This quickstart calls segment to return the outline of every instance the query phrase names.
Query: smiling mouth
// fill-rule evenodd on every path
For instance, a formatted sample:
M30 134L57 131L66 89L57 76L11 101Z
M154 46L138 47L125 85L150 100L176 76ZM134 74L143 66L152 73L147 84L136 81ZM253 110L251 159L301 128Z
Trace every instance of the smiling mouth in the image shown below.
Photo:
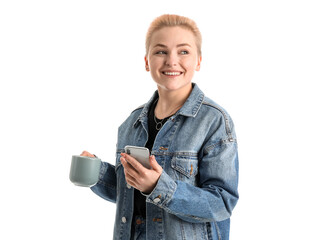
M168 72L165 71L161 73L167 76L179 76L183 73L181 72Z

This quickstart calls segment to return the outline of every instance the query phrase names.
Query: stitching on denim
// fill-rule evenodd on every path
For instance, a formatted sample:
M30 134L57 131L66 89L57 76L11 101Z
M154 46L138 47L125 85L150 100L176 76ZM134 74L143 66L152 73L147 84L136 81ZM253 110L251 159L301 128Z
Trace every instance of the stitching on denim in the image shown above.
M99 174L99 179L102 179L105 174L107 171L107 166L103 163L102 162L101 167Z
M192 110L192 113L194 117L198 112L199 112L201 104L203 103L204 98L204 94L200 94L202 95L199 95L197 100L196 105Z
M206 146L205 152L208 153L210 153L208 152L212 150L216 147L222 145L225 140L220 140L218 143L211 145L207 147Z
M101 180L100 181L99 179L98 184L105 186L103 187L108 187L114 189L116 189L116 186L114 185L112 185L108 183Z
M217 231L218 237L219 240L221 240L221 235L220 230L215 220L214 222L215 226Z
M217 109L218 110L223 114L225 120L226 128L226 132L230 139L231 138L232 140L231 130L229 125L230 125L228 117L224 110L223 110L219 107L210 103L203 101L203 104L206 105L210 106Z
M206 222L206 227L207 233L208 237L207 235L208 238L206 239L212 239L212 235L211 224L210 222Z
M194 152L164 152L152 151L151 154L154 155L164 156L181 157L198 157L198 153Z
M196 176L198 172L198 167L194 169L195 170L191 173L187 171L183 168L178 165L177 164L175 160L173 158L172 162L171 167L185 176L189 178ZM197 160L194 159L190 159L195 161Z
M197 239L197 234L196 227L194 223L190 223L192 224L193 235L193 239Z
M209 145L209 146L205 148L205 152L208 153L209 153L209 151L213 150L215 147L220 146L224 144L233 143L237 143L236 139L232 139L232 141L229 140L231 139L223 139L222 141L221 139L218 143L211 145Z
M173 211L164 205L161 205L163 206L159 206L161 207L167 212L174 215L185 217L200 221L207 222L211 222L214 220L205 218L200 218L195 216L186 214L182 214L178 212ZM150 201L151 203L153 202L151 201Z
M162 203L162 206L167 206L170 201L171 201L172 197L174 194L176 190L176 185L174 181L171 185L170 183L169 190L167 193L165 198ZM165 207L166 209L168 208L166 207Z
M115 169L115 173L122 164L121 163L121 162L120 162L116 164Z
M183 220L179 219L179 223L181 231L181 232L183 239L184 240L186 240L185 235L184 227L183 226L182 221Z
M132 126L133 127L137 126L135 125L138 124L139 120L140 120L148 114L146 113L140 113L140 114L134 122ZM137 111L143 109L146 105L147 104L144 104L140 106L131 112L132 115L135 111Z

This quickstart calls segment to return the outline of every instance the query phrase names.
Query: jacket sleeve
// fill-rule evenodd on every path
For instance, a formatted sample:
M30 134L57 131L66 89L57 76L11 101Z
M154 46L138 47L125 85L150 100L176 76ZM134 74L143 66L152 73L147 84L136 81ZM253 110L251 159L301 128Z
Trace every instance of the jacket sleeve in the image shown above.
M198 186L197 186L177 180L173 180L167 173L163 171L154 190L147 197L147 202L152 203L186 221L196 223L203 222L222 221L229 218L233 209L237 203L238 197L238 160L237 143L234 138L226 138L214 143L212 142L204 148L204 153L202 157L199 161Z
M102 162L99 175L99 179L96 185L92 186L91 189L93 192L102 198L108 201L116 203L116 195L117 191L116 190L117 182L116 178L115 167L112 165L106 162Z

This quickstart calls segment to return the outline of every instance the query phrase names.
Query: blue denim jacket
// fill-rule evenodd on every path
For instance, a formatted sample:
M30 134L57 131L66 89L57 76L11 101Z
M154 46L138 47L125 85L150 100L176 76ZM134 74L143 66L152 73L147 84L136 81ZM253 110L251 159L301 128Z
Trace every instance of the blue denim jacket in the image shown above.
M230 219L231 213L238 200L238 164L237 143L233 123L227 112L214 102L205 96L196 84L193 84L193 90L182 108L167 121L159 132L155 140L151 154L155 155L156 160L162 166L163 171L154 190L146 198L146 227L148 240L170 240L189 239L196 240L229 239ZM98 183L90 189L99 196L109 201L116 202L116 213L114 231L114 240L129 240L133 211L134 189L126 183L122 165L120 161L120 155L126 145L145 146L148 138L148 110L154 98L159 95L156 91L149 102L133 111L123 124L119 128L115 166L105 162L102 164Z

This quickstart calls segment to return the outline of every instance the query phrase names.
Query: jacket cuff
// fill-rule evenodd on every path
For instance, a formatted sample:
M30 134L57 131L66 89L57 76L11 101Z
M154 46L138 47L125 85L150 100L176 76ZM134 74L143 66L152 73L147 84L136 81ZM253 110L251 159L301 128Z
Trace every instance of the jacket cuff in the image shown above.
M99 178L98 183L105 183L106 181L107 180L103 178L107 175L106 174L108 169L108 163L104 162L101 162L101 165L99 174Z
M157 184L151 193L148 195L142 194L146 196L146 202L152 203L158 206L166 206L166 205L171 199L175 191L176 191L177 185L171 177L163 170L157 183Z

